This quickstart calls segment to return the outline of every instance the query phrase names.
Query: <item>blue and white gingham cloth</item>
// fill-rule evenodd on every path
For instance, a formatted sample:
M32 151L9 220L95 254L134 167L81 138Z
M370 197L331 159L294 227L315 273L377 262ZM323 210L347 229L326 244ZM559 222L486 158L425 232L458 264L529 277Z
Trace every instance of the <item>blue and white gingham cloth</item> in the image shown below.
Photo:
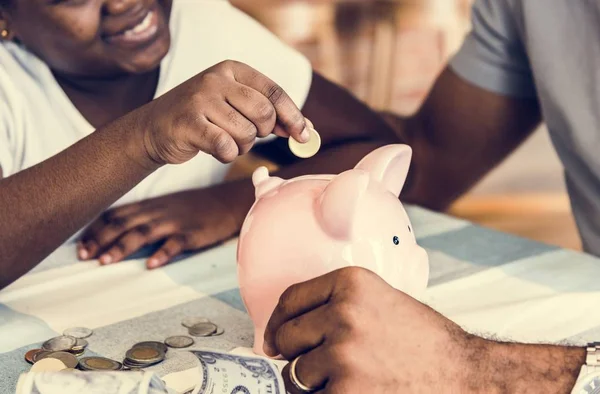
M236 264L236 242L231 242L157 270L146 271L143 258L100 267L97 262L78 262L74 245L63 246L30 273L0 292L0 393L13 393L19 374L30 369L23 357L27 350L40 347L42 342L61 333L68 327L83 326L94 329L85 355L100 355L121 361L130 345L143 340L163 340L167 336L187 333L180 323L185 316L206 316L225 329L223 336L196 339L196 346L225 350L252 346L253 332L238 291ZM472 332L527 342L556 342L566 340L579 344L600 339L600 313L595 313L600 301L600 261L594 257L541 244L479 227L463 221L415 207L407 207L418 241L429 252L431 269L429 285L423 301ZM191 368L196 364L192 356L184 351L171 350L163 363L150 368L160 375Z

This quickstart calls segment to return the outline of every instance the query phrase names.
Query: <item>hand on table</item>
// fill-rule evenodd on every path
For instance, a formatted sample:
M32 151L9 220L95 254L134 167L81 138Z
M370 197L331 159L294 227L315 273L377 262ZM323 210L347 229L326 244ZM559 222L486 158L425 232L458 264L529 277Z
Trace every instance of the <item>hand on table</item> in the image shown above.
M339 270L309 281L290 287L282 296L268 324L265 334L265 352L271 356L280 354L290 361L300 356L294 368L301 383L322 393L466 392L469 387L463 387L468 361L464 349L468 346L477 345L481 339L466 334L462 329L427 306L393 288L375 274L365 269L352 267ZM290 381L290 362L282 373L290 393L301 393Z
M214 245L231 237L239 231L240 221L234 214L233 210L226 202L232 194L226 183L209 188L186 191L119 207L106 212L90 225L82 235L78 249L79 257L83 260L99 258L101 264L109 264L118 262L145 246L163 240L164 244L147 260L147 268L155 268L165 264L178 255L185 251L195 250Z

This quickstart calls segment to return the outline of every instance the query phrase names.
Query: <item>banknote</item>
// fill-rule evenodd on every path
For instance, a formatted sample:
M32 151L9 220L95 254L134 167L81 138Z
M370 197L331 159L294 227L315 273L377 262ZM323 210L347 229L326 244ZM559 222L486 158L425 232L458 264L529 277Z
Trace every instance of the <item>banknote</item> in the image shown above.
M204 350L194 350L190 352L196 356L200 363L199 367L200 371L198 383L192 394L215 394L219 393L238 394L286 394L283 380L276 366L268 359L256 356L248 356Z
M179 372L165 377L164 381L153 372L115 371L84 371L32 372L22 374L18 381L16 394L181 394L185 393L202 394L286 394L283 380L279 371L274 363L266 358L248 354L241 355L208 350L194 350L190 351L198 360L198 368Z
M77 371L66 372L60 371L58 372L41 372L25 373L21 375L17 384L16 394L168 394L172 393L158 376L151 372L129 372L95 371L91 372Z

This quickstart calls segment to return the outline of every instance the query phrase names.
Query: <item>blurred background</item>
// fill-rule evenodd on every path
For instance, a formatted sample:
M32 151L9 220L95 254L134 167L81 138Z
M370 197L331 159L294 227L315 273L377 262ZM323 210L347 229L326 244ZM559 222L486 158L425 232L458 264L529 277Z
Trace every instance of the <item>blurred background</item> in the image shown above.
M470 9L472 0L230 0L233 4L259 21L283 40L305 54L319 72L350 90L358 97L374 108L408 115L418 109L437 75L460 46L465 35L470 29ZM562 167L552 147L546 130L542 127L523 146L450 209L449 213L488 227L568 248L580 250L580 242L572 216L564 185ZM260 164L256 158L249 157L236 164L231 179L254 168Z

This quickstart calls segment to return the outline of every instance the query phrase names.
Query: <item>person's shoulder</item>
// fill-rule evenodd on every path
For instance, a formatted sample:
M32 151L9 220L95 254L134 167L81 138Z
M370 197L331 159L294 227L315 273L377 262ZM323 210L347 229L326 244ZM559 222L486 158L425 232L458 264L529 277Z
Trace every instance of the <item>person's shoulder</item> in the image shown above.
M13 42L2 42L0 45L0 94L8 97L3 98L9 100L19 91L24 91L31 82L42 80L40 69L42 65L39 59L34 55L19 45Z
M6 111L14 109L14 102L17 101L22 94L22 89L19 89L20 82L27 77L27 73L23 66L27 56L16 44L9 42L2 42L0 45L0 101L7 105L3 105L2 116L6 116Z
M0 47L0 103L0 120L4 125L16 123L23 124L35 118L44 102L46 94L45 90L48 84L48 78L53 78L46 65L36 56L18 44L11 42L1 42Z

